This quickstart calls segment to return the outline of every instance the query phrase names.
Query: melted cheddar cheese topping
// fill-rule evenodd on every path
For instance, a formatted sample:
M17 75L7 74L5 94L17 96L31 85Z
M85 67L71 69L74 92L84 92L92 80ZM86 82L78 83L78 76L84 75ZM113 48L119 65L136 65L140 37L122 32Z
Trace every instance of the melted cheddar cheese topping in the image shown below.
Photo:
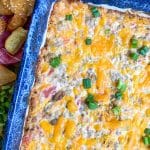
M68 2L64 0L55 3L49 22L45 47L40 51L39 62L37 68L37 72L36 81L32 89L30 97L30 106L20 149L23 150L98 150L127 150L132 149L141 150L148 149L148 146L144 145L142 140L145 128L150 128L150 51L146 51L143 55L141 49L144 45L148 50L150 46L150 19L126 12L121 12L100 7L95 8L81 2ZM118 86L123 86L118 84L122 84L126 86L121 92ZM86 83L91 85L83 85L83 79L87 79ZM132 43L132 38L137 39ZM131 58L130 53L135 54ZM139 57L136 59L135 53ZM91 40L86 41L87 37ZM84 86L90 86L86 89ZM93 96L88 97L89 94Z

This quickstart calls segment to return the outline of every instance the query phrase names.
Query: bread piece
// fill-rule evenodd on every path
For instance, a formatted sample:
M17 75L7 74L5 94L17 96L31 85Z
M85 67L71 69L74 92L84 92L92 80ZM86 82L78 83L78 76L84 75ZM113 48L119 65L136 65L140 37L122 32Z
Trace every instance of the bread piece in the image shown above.
M5 43L5 47L7 51L13 55L18 52L18 51L21 47L25 41L26 39L27 34L27 30L23 29L24 28L20 27L18 28L12 32L10 36L6 39Z
M2 65L0 65L0 86L1 86L14 81L15 79L16 81L16 74L14 73L13 72Z
M27 20L27 17L19 15L17 15L15 14L10 21L7 27L8 30L12 31L18 28L19 27L23 27Z

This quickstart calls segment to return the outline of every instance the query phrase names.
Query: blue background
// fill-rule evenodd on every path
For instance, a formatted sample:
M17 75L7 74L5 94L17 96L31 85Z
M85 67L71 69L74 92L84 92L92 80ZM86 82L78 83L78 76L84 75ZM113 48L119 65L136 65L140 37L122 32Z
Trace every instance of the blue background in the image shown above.
M33 12L32 23L31 21L30 29L28 34L28 38L25 45L24 49L23 58L21 63L20 72L19 71L17 82L16 80L15 91L13 97L13 98L9 112L4 141L3 144L3 149L6 150L17 150L19 149L20 141L21 140L24 121L25 116L27 107L28 107L28 99L31 87L32 87L34 80L34 78L35 68L41 44L43 38L43 34L46 28L46 24L51 6L51 5L54 0L36 0L36 3L35 8ZM85 2L92 2L96 4L109 4L109 5L118 7L123 8L132 8L136 10L144 11L148 13L150 13L150 1L148 0L92 0L82 0Z

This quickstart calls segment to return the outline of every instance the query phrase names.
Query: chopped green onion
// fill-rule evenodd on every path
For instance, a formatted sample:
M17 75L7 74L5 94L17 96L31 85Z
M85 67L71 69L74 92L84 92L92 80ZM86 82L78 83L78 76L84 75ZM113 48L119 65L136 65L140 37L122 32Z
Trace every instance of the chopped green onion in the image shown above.
M146 135L150 135L150 128L145 128L144 132Z
M94 95L90 94L89 93L86 99L87 104L89 102L94 102Z
M143 143L147 146L149 146L150 144L150 137L148 136L144 136L143 139Z
M125 85L127 84L123 84L120 90L118 90L122 93L125 92L127 86Z
M72 17L73 18L71 14L68 15L67 14L65 20L70 21L72 21Z
M91 45L92 41L91 38L86 38L85 43L87 45Z
M89 94L88 95L86 99L86 102L89 109L93 110L99 107L98 106L97 102L96 101L95 103L94 96L95 95Z
M55 68L59 66L61 62L61 57L59 56L57 57L55 57L50 60L50 65L54 68Z
M92 13L97 11L97 9L94 5L92 8L91 6L91 11Z
M131 53L130 56L135 62L139 57L140 56L136 53Z
M112 113L113 111L114 115L119 116L121 112L121 108L119 106L114 106L112 109Z
M126 89L126 84L125 84L120 80L122 79L119 79L117 84L117 88L119 91L119 92L123 93Z
M150 49L146 46L144 46L138 50L139 54L144 55L142 56L146 56L146 55L149 50Z
M85 79L83 79L83 87L86 89L91 88L91 79L87 78Z
M105 34L109 34L110 33L110 29L106 29L105 32Z
M118 100L120 100L122 97L122 93L120 92L116 92L115 94L115 98Z
M131 41L131 47L133 48L137 48L138 46L138 40L134 38L132 38Z
M99 17L100 16L100 12L99 11L96 7L92 7L91 10L93 17Z
M98 108L98 106L97 102L89 102L88 104L88 108L92 110L93 110L97 108Z
M120 90L123 84L122 80L120 79L119 78L117 85L117 89Z
M93 15L95 18L100 16L100 14L98 10L97 11L93 13Z

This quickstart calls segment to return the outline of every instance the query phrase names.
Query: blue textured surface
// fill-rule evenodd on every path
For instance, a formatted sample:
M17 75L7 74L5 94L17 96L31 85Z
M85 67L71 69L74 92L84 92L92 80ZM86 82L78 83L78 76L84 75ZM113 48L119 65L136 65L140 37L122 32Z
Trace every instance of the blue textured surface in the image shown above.
M28 38L24 48L24 52L19 74L18 77L15 87L13 98L9 112L8 117L5 136L3 145L3 149L6 150L18 150L21 138L25 115L28 104L28 98L30 91L32 85L34 81L34 77L35 67L36 64L39 51L43 37L43 34L46 28L46 24L49 13L50 8L52 3L55 0L37 0L33 14L32 20L29 32L28 34Z
M150 0L81 0L84 2L91 2L97 4L108 4L112 6L115 6L121 8L131 8L135 10L142 11L146 11L144 12L150 13Z
M28 106L28 99L30 91L31 88L34 81L34 77L35 69L36 64L39 51L43 37L43 34L45 30L50 8L51 8L51 5L54 0L36 0L36 3L29 32L28 37L28 39L25 45L24 52L19 74L18 77L15 87L15 91L13 97L13 98L9 112L7 124L6 129L5 140L4 138L3 149L6 150L18 150L19 148L20 140L21 140L24 121L26 110ZM96 4L108 4L122 8L132 8L138 10L142 10L146 12L150 12L150 1L148 0L92 0L82 0L85 2L92 2Z

